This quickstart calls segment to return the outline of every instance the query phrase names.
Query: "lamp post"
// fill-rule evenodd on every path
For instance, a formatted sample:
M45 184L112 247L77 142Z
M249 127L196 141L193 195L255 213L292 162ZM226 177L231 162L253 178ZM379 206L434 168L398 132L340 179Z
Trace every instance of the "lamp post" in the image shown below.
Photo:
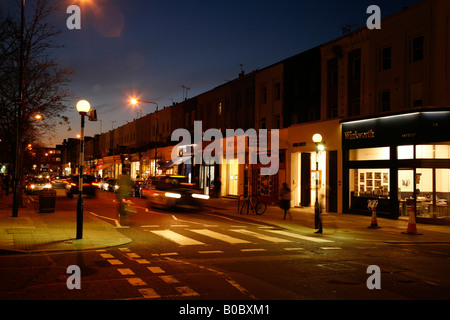
M130 102L134 105L138 104L139 103L146 103L155 104L156 106L155 117L156 115L156 128L155 147L155 165L154 174L156 178L157 172L157 150L158 134L159 130L158 125L159 125L158 116L157 111L158 113L158 105L156 102L152 101L141 100L135 99L131 99Z
M90 110L90 105L88 101L84 100L80 100L76 106L77 110L81 116L81 123L80 146L80 152L79 175L79 185L78 189L79 193L77 204L77 220L76 239L82 239L83 229L83 201L82 197L83 183L83 173L84 151L84 131L85 117Z
M312 139L316 146L316 179L316 184L315 189L316 187L315 206L315 228L318 229L315 233L322 233L322 223L320 214L319 193L319 149L320 151L324 150L324 147L322 141L322 136L317 133L313 135Z

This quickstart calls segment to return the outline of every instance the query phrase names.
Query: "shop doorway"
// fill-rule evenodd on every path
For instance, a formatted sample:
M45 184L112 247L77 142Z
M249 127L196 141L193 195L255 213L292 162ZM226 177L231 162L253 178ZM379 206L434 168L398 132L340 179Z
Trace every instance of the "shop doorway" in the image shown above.
M238 195L238 159L230 159L227 165L228 169L227 180L228 191L228 195Z

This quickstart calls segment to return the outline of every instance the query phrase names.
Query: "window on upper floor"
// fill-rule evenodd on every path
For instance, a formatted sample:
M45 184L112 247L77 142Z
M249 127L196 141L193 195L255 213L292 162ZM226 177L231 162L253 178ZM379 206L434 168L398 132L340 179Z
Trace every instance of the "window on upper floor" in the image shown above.
M281 98L281 84L280 82L276 82L274 85L274 99L275 101L279 101Z
M391 68L391 62L392 48L393 47L389 46L381 49L380 56L380 71L390 70Z
M261 88L261 104L266 104L267 102L267 89L265 86Z
M390 99L391 95L390 94L390 90L385 90L380 93L380 110L381 112L390 111Z
M412 62L419 61L423 60L424 52L424 36L422 35L418 35L420 36L413 37L410 42L410 61Z

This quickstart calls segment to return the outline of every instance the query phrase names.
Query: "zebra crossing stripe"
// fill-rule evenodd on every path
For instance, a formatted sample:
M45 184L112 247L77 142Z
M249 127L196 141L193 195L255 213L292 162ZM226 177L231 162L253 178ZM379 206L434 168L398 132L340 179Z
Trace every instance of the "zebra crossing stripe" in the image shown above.
M282 235L299 239L304 240L321 243L329 242L333 242L333 241L320 238L305 236L294 233L289 232L282 230L266 230L281 235Z
M177 233L170 230L152 230L154 231L150 231L150 232L165 238L171 241L184 246L185 245L205 245L205 243L192 239Z
M293 241L285 239L269 236L262 234L254 232L244 229L234 229L236 230L232 230L232 231L258 238L259 239L271 242L278 243L291 242Z
M193 230L188 230L202 235L203 235L222 241L232 244L247 244L252 242L245 240L236 238L220 233L211 230L205 229L191 229Z

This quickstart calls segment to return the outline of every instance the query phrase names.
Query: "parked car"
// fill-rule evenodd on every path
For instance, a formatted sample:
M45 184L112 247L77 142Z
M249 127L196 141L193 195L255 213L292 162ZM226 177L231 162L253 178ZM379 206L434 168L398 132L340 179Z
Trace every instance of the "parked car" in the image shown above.
M169 175L171 176L159 176L148 181L141 186L141 191L142 197L148 199L148 205L152 207L157 207L165 209L184 209L191 210L200 208L209 197L209 196L201 193L200 190L195 190L194 185L186 182L186 176Z
M42 178L38 177L39 178L34 178L28 179L28 180L25 186L25 190L26 194L34 194L38 192L39 191L46 189L51 189L52 187L50 180L46 178Z
M91 175L83 175L83 188L82 192L83 194L92 196L96 196L96 191L98 188L98 184L96 181L95 177ZM68 178L66 186L66 193L68 197L72 198L74 194L78 194L79 192L79 187L78 189L79 181L79 176L77 175L73 175Z

